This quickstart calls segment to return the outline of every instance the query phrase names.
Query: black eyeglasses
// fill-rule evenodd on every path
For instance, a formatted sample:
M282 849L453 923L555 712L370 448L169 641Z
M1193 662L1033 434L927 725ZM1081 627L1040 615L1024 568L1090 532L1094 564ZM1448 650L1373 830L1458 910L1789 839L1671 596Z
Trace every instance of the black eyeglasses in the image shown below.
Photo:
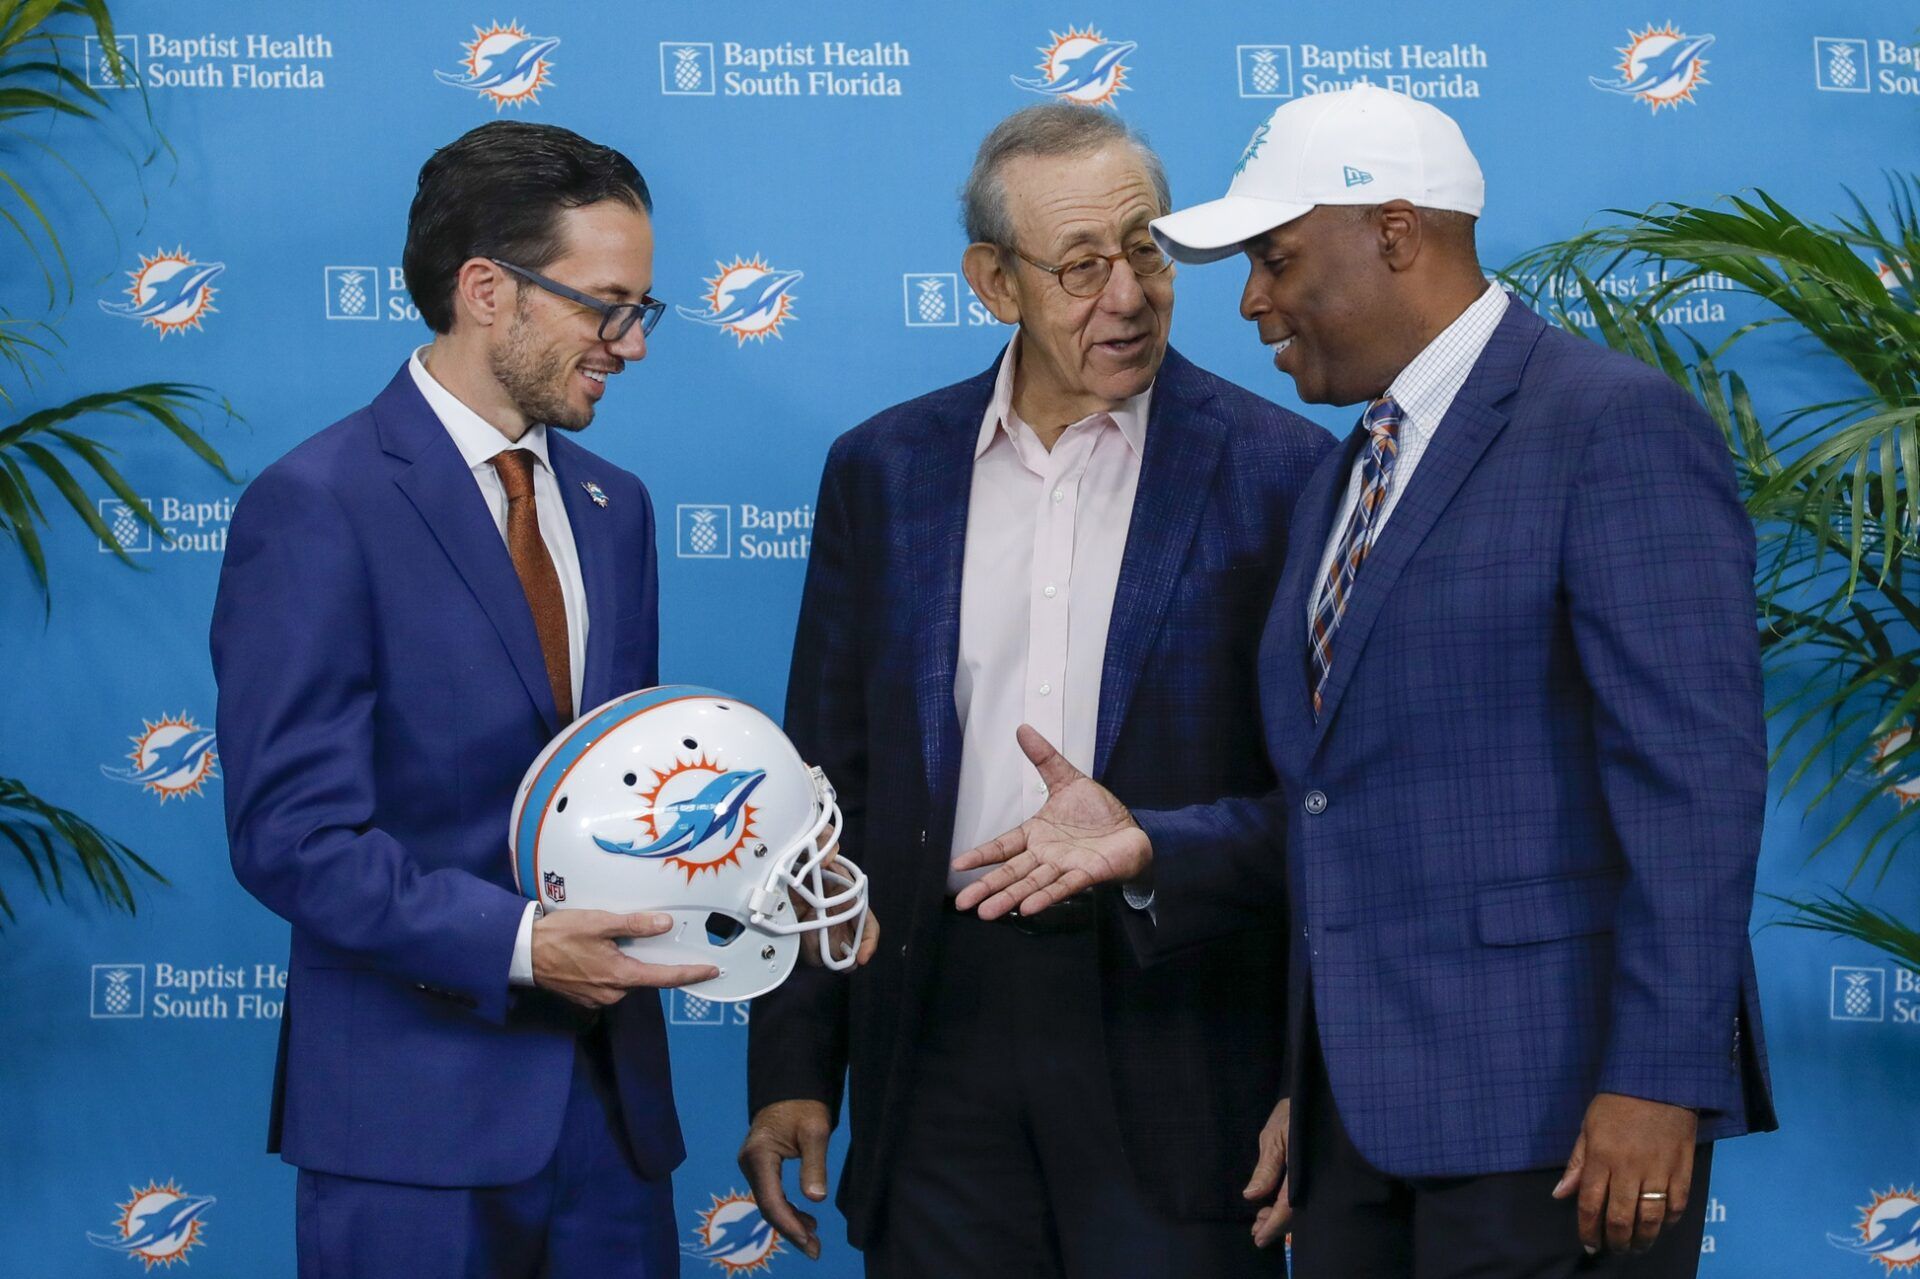
M666 303L648 297L637 303L608 303L555 281L536 272L494 257L494 263L547 291L598 313L601 318L598 334L601 341L615 342L624 337L636 322L640 323L643 336L650 335L666 311Z
M1091 254L1073 259L1059 266L1049 266L1028 256L1013 246L1007 246L1015 255L1035 268L1052 275L1069 295L1081 298L1097 297L1110 281L1114 261L1125 259L1136 278L1145 279L1159 275L1173 264L1153 241L1143 241L1114 254Z

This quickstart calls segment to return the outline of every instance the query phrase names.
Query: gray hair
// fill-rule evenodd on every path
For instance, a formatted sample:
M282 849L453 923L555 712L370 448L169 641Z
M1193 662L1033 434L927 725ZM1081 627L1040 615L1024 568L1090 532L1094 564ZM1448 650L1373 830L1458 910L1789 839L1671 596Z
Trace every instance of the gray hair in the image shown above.
M1087 155L1119 141L1134 148L1157 195L1159 215L1172 211L1170 191L1162 162L1142 136L1109 110L1072 103L1055 101L1029 106L1005 118L983 139L961 194L963 228L970 241L1011 248L1014 233L1000 176L1007 161L1023 156L1056 157Z

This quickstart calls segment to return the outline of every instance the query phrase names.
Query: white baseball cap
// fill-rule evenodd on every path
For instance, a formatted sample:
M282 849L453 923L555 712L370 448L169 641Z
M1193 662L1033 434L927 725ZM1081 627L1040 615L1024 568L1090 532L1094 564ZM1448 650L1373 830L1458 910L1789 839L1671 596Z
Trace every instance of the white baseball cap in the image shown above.
M1385 88L1364 84L1342 90L1305 96L1283 104L1258 126L1243 152L1226 196L1163 216L1149 225L1162 250L1180 262L1205 263L1235 255L1246 240L1301 217L1318 205L1375 205L1401 198L1419 207L1479 215L1484 205L1484 177L1457 124L1437 108Z

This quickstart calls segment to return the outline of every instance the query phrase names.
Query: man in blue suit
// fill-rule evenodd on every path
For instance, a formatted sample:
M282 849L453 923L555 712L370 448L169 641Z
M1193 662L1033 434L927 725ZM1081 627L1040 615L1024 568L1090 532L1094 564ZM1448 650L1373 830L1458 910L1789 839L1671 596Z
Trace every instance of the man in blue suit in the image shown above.
M1052 790L1039 816L955 864L1005 863L961 897L985 916L1036 910L1093 882L1132 881L1137 943L1160 954L1291 912L1289 1173L1297 1274L1306 1278L1695 1274L1713 1141L1774 1126L1748 930L1767 767L1753 593L1754 541L1723 441L1702 409L1659 371L1552 329L1481 275L1472 237L1484 183L1457 125L1430 106L1367 86L1284 105L1249 142L1227 197L1156 222L1159 242L1184 261L1246 254L1252 266L1241 306L1307 401L1369 404L1358 430L1316 473L1300 503L1258 662L1268 750L1280 783L1270 797L1132 814L1027 729L1021 738Z
M992 367L966 381L889 409L837 440L826 462L789 686L786 731L837 783L846 815L843 842L865 869L889 939L866 973L844 984L804 972L755 1003L749 1040L751 1128L740 1157L766 1218L817 1256L813 1217L791 1207L780 1185L783 1160L799 1158L803 1193L825 1198L827 1141L846 1087L852 1140L838 1198L871 1276L1223 1277L1282 1273L1281 1249L1256 1247L1245 1185L1268 1150L1268 1199L1280 1165L1281 1019L1286 943L1280 920L1142 969L1126 947L1118 892L1095 893L1040 918L986 922L954 911L951 855L1040 807L1040 777L1013 746L1013 727L1032 717L1055 726L1070 757L1137 805L1174 806L1267 792L1274 783L1260 747L1254 654L1300 485L1333 442L1315 426L1197 368L1167 347L1174 272L1147 229L1170 205L1158 160L1110 112L1052 103L1012 115L983 142L967 189L965 270L978 296L1018 333Z
M674 1276L678 1263L669 1174L683 1157L656 988L704 979L714 970L643 965L620 952L617 939L665 931L665 918L572 910L542 916L514 887L505 837L513 795L527 765L577 711L658 680L654 520L643 484L568 438L590 422L608 381L643 356L653 321L651 201L643 178L623 155L556 127L499 121L469 132L426 162L411 210L404 261L412 298L434 333L370 404L304 442L258 476L236 509L211 630L232 859L241 884L292 925L292 953L269 1144L298 1168L297 1235L301 1276Z

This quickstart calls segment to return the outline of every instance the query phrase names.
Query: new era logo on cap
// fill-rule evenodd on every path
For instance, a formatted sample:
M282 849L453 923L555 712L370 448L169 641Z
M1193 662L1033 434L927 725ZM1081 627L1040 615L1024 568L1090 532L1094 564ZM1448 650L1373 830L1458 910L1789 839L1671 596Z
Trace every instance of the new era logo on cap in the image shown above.
M1345 186L1349 188L1370 183L1374 180L1373 174L1349 165L1343 168Z

